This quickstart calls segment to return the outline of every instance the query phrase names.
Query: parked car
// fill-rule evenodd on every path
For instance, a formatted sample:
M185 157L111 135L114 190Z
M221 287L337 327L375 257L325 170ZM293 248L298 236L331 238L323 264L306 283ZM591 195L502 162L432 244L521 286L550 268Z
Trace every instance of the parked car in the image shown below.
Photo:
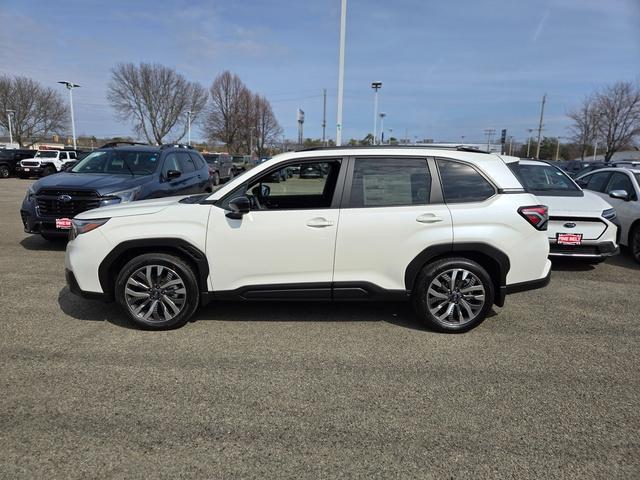
M16 169L21 178L27 178L35 176L47 176L62 171L64 165L68 162L77 160L77 155L75 151L57 150L38 150L32 158L25 159L20 161L20 165Z
M0 178L7 178L16 173L17 172L16 167L18 167L21 159L32 158L34 154L34 150L24 149L0 149Z
M617 220L620 226L619 243L629 248L635 260L640 263L640 168L617 167L619 168L608 168L594 171L581 176L577 179L577 183L583 188L592 191L597 195L611 203L617 214Z
M212 184L217 187L222 182L226 182L234 177L234 171L232 158L229 154L223 153L207 153L202 155L209 166L209 172Z
M93 152L68 171L40 179L29 187L20 211L25 232L42 235L45 239L52 240L67 237L71 224L71 219L82 212L99 207L153 198L182 195L211 191L207 164L197 151L182 145L145 146L135 145L119 146L115 144L109 144Z
M547 231L550 244L550 257L568 257L594 263L598 263L618 253L617 237L616 212L609 203L591 192L582 190L565 172L545 161L521 159L517 161L508 163L527 191L537 196L539 200L549 208L549 224Z
M299 178L303 178L308 179L316 178L320 179L324 177L324 173L320 165L301 165L299 172Z
M234 175L236 176L245 171L250 169L254 166L251 161L251 157L247 155L235 155L232 157L233 169Z
M143 328L162 329L184 326L201 303L214 299L257 300L411 300L419 319L441 332L461 332L480 324L494 304L502 306L508 293L541 287L548 283L550 272L547 207L526 190L498 154L471 153L463 148L394 147L337 148L284 153L225 184L212 194L104 207L75 216L66 253L66 278L71 291L91 298L116 299L132 321ZM287 184L287 190L270 181L275 171L298 165L328 172L319 182Z

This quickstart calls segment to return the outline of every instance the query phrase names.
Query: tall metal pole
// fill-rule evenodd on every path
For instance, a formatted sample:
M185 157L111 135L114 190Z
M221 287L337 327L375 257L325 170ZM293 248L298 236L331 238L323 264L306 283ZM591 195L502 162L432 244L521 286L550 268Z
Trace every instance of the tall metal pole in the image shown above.
M12 118L11 118L14 112L13 110L6 110L7 117L8 123L8 128L10 139L10 145L13 145L12 128Z
M190 111L187 112L188 118L188 145L191 145L191 116L192 112Z
M597 137L594 142L594 148L593 161L595 162L596 160L598 144L598 142Z
M322 132L322 142L323 146L326 146L326 89L323 89L323 111Z
M557 139L557 143L555 156L555 160L558 161L559 159L560 141L561 136L560 138L558 135Z
M531 133L536 129L527 129L528 134L527 153L527 158L530 158L530 151L531 137Z
M342 131L343 127L342 123L343 117L343 101L344 79L344 67L345 45L346 21L347 0L342 0L341 9L340 34L339 60L338 87L336 134L336 145L341 147L342 141Z
M72 128L73 146L76 150L76 137L75 124L74 115L73 100L72 89L76 88L81 86L68 81L59 81L58 83L66 86L69 91L70 99L70 106L71 116Z
M536 153L536 159L539 159L541 142L541 133L543 125L544 105L545 107L546 97L546 92L543 96L542 101L541 108L539 125L538 130L537 146Z
M373 137L373 143L374 145L378 144L377 128L378 106L378 91L382 86L382 82L376 81L377 82L372 82L371 86L374 91L374 114Z
M383 112L379 113L381 125L380 132L381 130L380 140L380 144L384 144L384 117L387 115Z

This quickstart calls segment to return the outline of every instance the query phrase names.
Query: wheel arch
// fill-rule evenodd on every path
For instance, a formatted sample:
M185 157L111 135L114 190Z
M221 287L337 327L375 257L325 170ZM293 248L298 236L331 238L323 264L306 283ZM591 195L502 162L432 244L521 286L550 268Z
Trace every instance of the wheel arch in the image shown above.
M443 244L431 246L423 250L410 262L405 271L405 288L409 291L413 291L416 279L421 270L428 264L434 261L450 257L463 257L474 261L482 266L490 276L493 282L495 290L495 298L494 303L499 306L503 306L505 294L506 278L510 268L509 257L502 251L488 244L472 242L474 243Z
M627 234L626 243L627 241L626 246L630 248L632 243L632 236L636 228L640 228L640 218L638 218L631 224L628 230Z
M200 249L183 239L171 238L154 238L152 239L142 239L126 241L119 244L104 258L98 269L98 274L101 287L106 296L110 299L114 299L114 285L118 274L126 263L137 256L148 253L164 253L176 256L187 262L192 269L198 282L200 292L207 292L207 280L209 273L208 263L205 255Z

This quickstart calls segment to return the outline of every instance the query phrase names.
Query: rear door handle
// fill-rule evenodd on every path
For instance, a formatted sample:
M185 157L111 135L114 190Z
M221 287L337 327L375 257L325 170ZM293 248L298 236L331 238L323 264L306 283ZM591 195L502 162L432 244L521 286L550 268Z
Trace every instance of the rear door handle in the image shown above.
M442 218L432 213L424 213L426 214L419 215L416 219L416 221L420 223L431 224L441 222L444 220Z
M308 226L314 228L323 228L333 226L334 222L322 217L317 217L310 220L305 224Z

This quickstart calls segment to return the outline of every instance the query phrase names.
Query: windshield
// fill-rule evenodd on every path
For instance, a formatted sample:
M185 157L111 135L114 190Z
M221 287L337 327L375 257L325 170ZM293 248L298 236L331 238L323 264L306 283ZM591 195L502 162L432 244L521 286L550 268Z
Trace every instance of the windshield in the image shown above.
M553 196L555 195L568 196L582 196L582 191L575 184L566 173L555 167L550 165L529 165L516 163L509 165L512 170L519 179L527 191L534 194Z
M59 152L55 151L38 151L35 156L35 158L56 158Z
M146 175L154 173L157 169L159 152L149 152L118 150L102 150L93 152L90 154L71 169L72 173L95 173L108 174L131 175Z

